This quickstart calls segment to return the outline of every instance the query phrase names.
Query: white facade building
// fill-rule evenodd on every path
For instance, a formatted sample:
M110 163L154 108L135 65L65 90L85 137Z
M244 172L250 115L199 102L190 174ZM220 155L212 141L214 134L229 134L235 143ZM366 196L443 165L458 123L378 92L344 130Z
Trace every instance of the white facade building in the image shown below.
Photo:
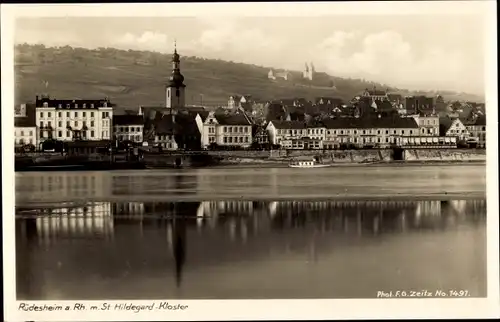
M111 140L113 132L112 125L113 110L112 105L107 99L101 100L61 100L51 99L47 97L36 98L36 123L40 143L50 138L62 141L71 141L78 139L95 141L102 140Z

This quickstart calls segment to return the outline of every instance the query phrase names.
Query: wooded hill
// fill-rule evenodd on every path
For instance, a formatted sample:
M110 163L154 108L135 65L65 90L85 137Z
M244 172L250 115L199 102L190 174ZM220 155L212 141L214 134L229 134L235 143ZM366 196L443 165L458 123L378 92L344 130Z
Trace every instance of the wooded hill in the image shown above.
M15 95L17 104L33 101L36 95L47 93L52 97L63 99L88 99L108 97L120 109L134 109L141 105L164 105L164 86L171 72L171 55L145 51L121 50L110 48L88 49L67 46L58 48L24 44L15 46ZM313 81L303 80L301 71L292 71L292 79L271 81L267 76L270 68L261 66L195 57L183 57L181 51L181 70L185 78L187 104L215 106L226 105L230 95L249 95L261 101L300 97L310 100L320 96L338 97L346 101L359 94L366 88L376 88L385 89L386 85L355 79L337 78L318 71ZM448 92L439 92L448 100L462 100L483 101L479 97ZM437 95L435 93L411 93L407 90L390 89L404 95L417 94Z

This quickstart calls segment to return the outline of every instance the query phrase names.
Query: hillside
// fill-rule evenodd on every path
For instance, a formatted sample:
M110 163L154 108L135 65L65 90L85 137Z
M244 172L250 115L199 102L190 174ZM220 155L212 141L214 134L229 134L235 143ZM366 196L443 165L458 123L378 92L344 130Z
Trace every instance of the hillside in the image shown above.
M135 108L140 105L162 105L164 101L164 85L171 72L170 55L151 52L127 51L110 48L102 48L94 50L68 47L48 48L41 45L24 45L16 46L15 60L16 90L16 103L33 101L35 95L47 92L53 97L62 98L98 98L109 97L120 109ZM313 82L302 80L300 72L293 72L292 80L286 81L282 80L272 81L267 78L269 68L253 65L216 60L210 60L197 57L183 57L181 52L181 68L187 87L186 98L187 104L202 104L210 106L226 105L229 95L251 95L258 100L266 100L282 98L303 97L311 100L319 96L339 97L347 101L365 89L374 87L385 88L387 86L361 80L345 79L330 76L324 73L318 73ZM466 95L459 97L453 93L445 93L445 99L450 100L458 99L479 101L479 98ZM411 94L407 91L398 90L402 94ZM337 88L331 88L332 82Z

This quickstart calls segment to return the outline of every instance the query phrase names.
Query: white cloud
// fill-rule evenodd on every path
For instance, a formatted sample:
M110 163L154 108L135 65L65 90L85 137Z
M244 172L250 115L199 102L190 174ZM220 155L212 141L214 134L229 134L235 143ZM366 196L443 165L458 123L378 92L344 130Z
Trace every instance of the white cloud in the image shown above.
M318 65L322 66L326 71L336 76L358 77L390 84L400 87L404 87L428 89L453 89L466 88L468 84L467 77L471 71L465 56L460 52L437 47L427 48L415 48L398 33L393 31L386 31L364 35L358 33L337 31L316 46L314 50L318 60ZM417 55L417 50L422 53Z
M112 45L119 48L129 49L144 50L156 51L161 52L170 52L172 49L174 40L167 35L163 33L155 32L151 31L147 31L140 34L136 34L128 33L112 41Z
M257 27L249 28L243 28L237 24L235 20L222 19L218 20L212 19L206 19L205 22L210 26L203 31L198 39L193 42L191 47L198 49L201 54L210 58L219 58L241 62L260 64L269 64L274 65L276 62L275 58L281 56L284 50L285 41L281 39L274 38L268 35L261 29Z

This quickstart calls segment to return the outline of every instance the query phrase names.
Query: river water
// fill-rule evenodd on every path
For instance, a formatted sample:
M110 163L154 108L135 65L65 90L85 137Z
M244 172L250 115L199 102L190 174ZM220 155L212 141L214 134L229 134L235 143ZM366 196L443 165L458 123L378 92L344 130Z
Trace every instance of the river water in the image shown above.
M16 173L16 259L18 300L123 299L173 298L196 299L339 298L375 298L380 291L464 290L474 297L486 297L486 169L484 165L449 165L445 166L410 166L350 167L323 169L255 168L215 168L211 169L91 172Z

